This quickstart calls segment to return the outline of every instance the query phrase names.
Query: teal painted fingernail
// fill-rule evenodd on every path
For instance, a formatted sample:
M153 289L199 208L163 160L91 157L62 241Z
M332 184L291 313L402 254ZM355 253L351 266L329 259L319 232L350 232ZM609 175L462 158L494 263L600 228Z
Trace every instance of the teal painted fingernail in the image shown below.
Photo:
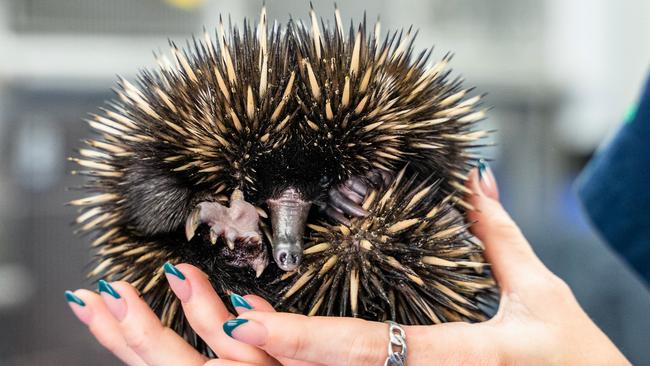
M167 273L173 275L181 280L185 280L186 278L180 270L172 264L168 262L166 262L163 267L165 273Z
M230 296L230 300L234 308L240 307L250 310L254 309L252 307L248 301L238 294L232 293Z
M104 280L99 280L98 284L98 288L101 294L101 292L103 292L108 294L114 298L116 299L120 299L121 297L117 291L107 282Z
M479 159L478 164L478 168L479 180L482 181L485 173L487 171L488 167L488 163L483 159Z
M226 321L223 325L223 329L226 334L231 337L232 337L232 333L236 327L237 328L239 326L248 322L248 319L237 318L230 320Z
M65 291L65 297L68 302L74 303L80 306L85 307L86 305L82 299L81 299L72 292L70 291Z

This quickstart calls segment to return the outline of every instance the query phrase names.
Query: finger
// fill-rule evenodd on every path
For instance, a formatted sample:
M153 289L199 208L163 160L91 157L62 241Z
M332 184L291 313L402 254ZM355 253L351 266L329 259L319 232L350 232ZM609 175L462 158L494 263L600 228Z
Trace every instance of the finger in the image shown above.
M475 169L470 172L467 186L476 193L469 196L468 200L477 210L467 211L467 218L474 223L469 230L485 245L485 257L491 264L493 273L503 290L509 290L536 271L547 270L538 258L518 227L504 209L498 200L498 191L493 174L489 168L484 165L479 177L479 170Z
M87 290L78 290L74 292L66 292L66 298L73 312L83 323L87 325L90 331L98 342L123 362L128 365L133 366L147 366L144 362L133 350L128 347L117 322L108 309L98 294Z
M270 303L261 297L253 294L249 294L242 297L251 305L251 306L255 311L270 312L274 312L276 311ZM238 310L238 314L244 313L239 311L236 306L236 310Z
M204 366L256 366L256 365L248 363L243 363L235 361L223 359L215 359L207 362Z
M481 159L479 162L478 169L476 170L476 174L478 178L479 187L481 192L487 196L495 200L499 201L499 192L497 183L493 172L489 165L485 160Z
M170 329L163 326L158 318L149 307L139 296L136 290L126 282L121 281L110 284L104 281L99 281L99 287L101 296L108 309L117 321L122 334L128 346L150 366L177 365L202 365L208 360L192 347L181 337Z
M302 315L282 313L255 312L251 311L225 325L225 329L231 326L230 333L234 339L258 346L274 355L292 359L331 365L342 365L346 364L363 365L373 365L380 364L385 360L388 335L387 324L367 322L356 319L339 318L307 317Z
M231 301L238 314L242 314L249 311L276 312L272 305L262 298L256 295L250 294L243 297L232 293L231 297ZM321 364L310 362L290 359L279 355L272 355L279 360L282 365L289 366L320 366ZM241 304L242 301L246 302L246 306Z
M390 338L387 324L352 318L316 317L284 313L272 313L251 311L232 321L234 327L230 330L232 337L246 343L256 345L270 353L291 359L330 365L382 365L387 358L387 348ZM440 360L451 361L460 355L475 354L479 357L488 358L489 349L482 347L484 337L492 338L492 330L483 324L484 331L477 326L463 323L450 323L433 326L405 327L408 349L406 364L430 364L432 360Z
M227 336L221 325L227 320L233 318L213 288L206 274L194 266L187 264L174 265L167 263L164 267L166 277L171 288L180 300L186 317L192 328L210 347L220 358L259 365L274 365L278 362L264 352L257 348L237 342Z

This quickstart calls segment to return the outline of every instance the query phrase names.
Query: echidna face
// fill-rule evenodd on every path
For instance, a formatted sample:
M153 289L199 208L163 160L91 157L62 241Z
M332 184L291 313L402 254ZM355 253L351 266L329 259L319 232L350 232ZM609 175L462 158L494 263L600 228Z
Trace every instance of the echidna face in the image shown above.
M260 193L259 201L267 207L270 212L272 233L271 243L274 262L283 270L288 271L296 269L301 262L303 247L303 238L306 224L313 202L323 200L334 181L332 177L337 176L337 165L330 152L324 151L323 147L305 142L302 136L292 136L283 146L260 158L255 163L256 179L264 189ZM300 119L301 115L294 117Z

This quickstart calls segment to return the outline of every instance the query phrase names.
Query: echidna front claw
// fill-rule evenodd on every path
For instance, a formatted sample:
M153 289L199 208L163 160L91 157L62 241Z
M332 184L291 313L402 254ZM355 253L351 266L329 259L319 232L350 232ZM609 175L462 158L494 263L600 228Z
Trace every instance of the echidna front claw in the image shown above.
M186 221L185 230L186 237L189 242L193 238L198 227L200 223L200 214L201 210L199 206L196 206L188 217Z
M254 260L251 264L251 266L255 272L255 277L258 278L260 277L267 266L268 264L268 260L266 256Z
M256 207L240 198L232 199L229 208L217 202L205 202L199 203L186 219L185 231L188 241L193 239L198 228L202 223L209 226L209 241L214 246L221 236L228 248L221 248L221 254L226 262L233 266L240 267L249 267L255 272L256 278L261 275L269 262L266 248L262 240L259 224L259 215Z
M219 232L216 230L214 228L211 228L209 233L211 245L215 245L219 236Z

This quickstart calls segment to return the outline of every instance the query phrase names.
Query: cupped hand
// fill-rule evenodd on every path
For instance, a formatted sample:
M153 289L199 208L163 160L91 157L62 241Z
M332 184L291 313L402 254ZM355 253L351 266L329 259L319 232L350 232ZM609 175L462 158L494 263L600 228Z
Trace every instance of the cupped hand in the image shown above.
M164 327L134 288L125 282L101 283L100 295L83 289L67 294L71 308L100 343L128 365L204 365L213 366L276 365L301 366L324 365L382 365L387 357L388 324L349 318L315 317L275 312L270 304L255 295L231 297L239 316L229 313L204 274L197 268L187 264L166 267L166 276L172 289L181 301L184 313L193 329L219 356L219 360L208 360L169 328ZM405 326L408 349L407 365L508 364L551 364L628 365L627 360L581 309L567 285L547 269L537 257L518 228L499 203L496 182L490 168L471 172L468 184L476 194L467 199L478 209L468 213L468 220L476 221L471 230L485 245L485 254L502 292L498 313L488 321L476 324L450 323L428 326Z
M467 198L477 209L468 213L468 219L476 222L470 230L485 244L485 254L502 293L498 313L488 321L476 324L460 323L448 323L430 326L404 326L408 348L407 365L480 365L513 364L529 365L544 364L575 365L625 365L629 363L602 331L593 323L579 305L568 286L544 266L518 228L500 204L495 178L489 168L482 164L482 169L471 171L468 186L477 193ZM274 356L332 365L382 365L387 357L388 324L350 318L312 317L293 314L257 311L248 311L238 317L240 323L231 333L232 337L246 344L256 346Z

